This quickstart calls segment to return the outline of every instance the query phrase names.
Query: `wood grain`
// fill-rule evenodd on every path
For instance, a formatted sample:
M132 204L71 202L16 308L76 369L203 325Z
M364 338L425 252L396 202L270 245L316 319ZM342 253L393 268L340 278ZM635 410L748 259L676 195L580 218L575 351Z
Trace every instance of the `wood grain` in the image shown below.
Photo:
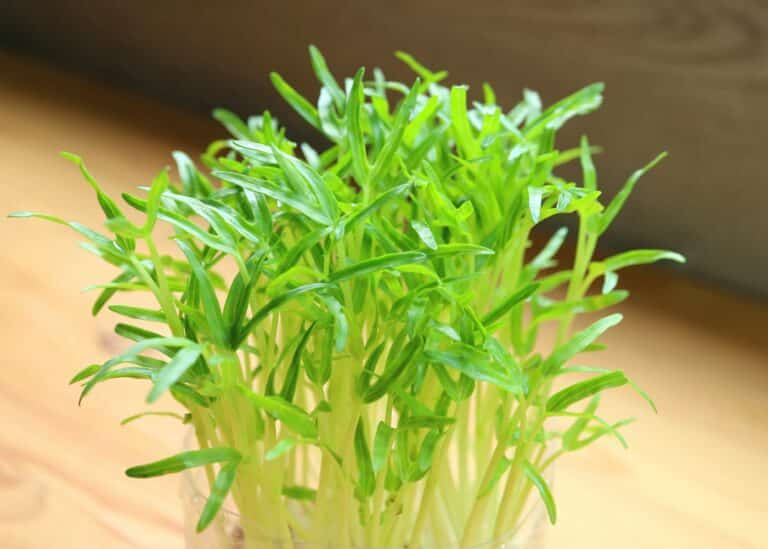
M556 473L555 489L562 519L550 532L550 548L764 548L768 545L765 465L768 461L768 355L764 345L768 309L668 275L648 270L621 279L635 297L624 309L626 322L606 337L610 350L594 357L593 365L622 367L655 397L660 413L654 416L632 391L618 391L606 399L606 416L613 419L636 415L639 421L628 429L629 452L607 443L563 460ZM125 467L169 453L180 447L181 429L164 417L119 427L118 420L142 408L144 389L129 381L102 386L78 409L75 390L66 381L79 367L110 355L120 343L110 334L112 317L90 318L90 297L77 290L109 275L109 270L75 247L76 238L58 227L32 221L1 220L0 233L0 347L6 350L0 361L0 546L4 549L61 549L112 548L181 549L183 545L177 477L140 481L123 477ZM113 193L145 183L168 162L170 149L198 150L215 134L208 122L0 56L0 160L0 211L25 209L47 211L94 224L100 219L95 200L75 169L55 155L60 148L85 156L93 173Z

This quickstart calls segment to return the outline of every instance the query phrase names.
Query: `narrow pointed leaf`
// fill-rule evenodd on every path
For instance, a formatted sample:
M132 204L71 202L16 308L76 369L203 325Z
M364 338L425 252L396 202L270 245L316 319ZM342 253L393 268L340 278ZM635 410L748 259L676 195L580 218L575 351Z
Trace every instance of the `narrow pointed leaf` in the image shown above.
M555 412L563 410L575 403L599 393L607 389L623 386L628 383L628 380L622 371L614 371L609 373L574 384L559 391L550 397L547 402L546 407L548 412Z
M369 168L362 125L363 104L364 100L363 89L363 81L364 69L359 69L355 76L351 90L347 107L347 136L352 157L352 163L354 176L359 185L366 185L368 181Z
M180 349L174 356L162 369L158 371L154 379L154 384L146 399L148 403L154 402L166 391L181 378L200 356L202 352L202 346L198 345L192 345Z
M607 206L600 219L599 228L600 235L607 230L623 207L624 204L629 197L640 178L664 159L667 155L666 152L659 155L644 167L637 170L630 176L623 187Z
M541 498L544 503L551 524L555 524L557 519L557 511L554 499L547 483L535 466L526 460L522 466L524 472L527 477L537 489Z
M234 481L240 460L240 457L224 464L216 476L208 498L199 518L196 528L198 533L206 529L208 525L212 522L220 509Z
M210 335L214 342L222 347L226 346L228 342L227 333L219 303L207 272L191 245L181 240L177 240L177 244L187 258L192 269L193 274L197 282Z
M489 326L501 318L514 307L532 295L539 287L539 283L533 283L515 292L511 295L501 301L501 302L482 318L482 322L485 326Z
M309 48L311 63L314 71L319 80L328 91L339 111L343 108L345 101L345 97L344 93L331 73L328 67L325 59L318 48L311 44Z
M355 454L358 471L358 492L363 498L371 496L375 488L375 480L373 467L362 420L363 419L359 419L357 425L355 432L354 445Z
M133 319L157 322L166 322L166 316L162 310L147 309L145 308L120 305L111 305L107 308L113 312Z
M575 334L570 340L557 347L542 365L542 370L545 375L549 375L555 372L575 355L582 351L593 342L608 329L618 324L623 318L621 314L614 314L599 320L584 330Z
M284 425L298 434L306 438L313 439L317 438L317 426L314 419L302 409L295 406L278 396L265 396L254 392L242 386L238 386L242 393L257 406L279 419Z
M329 276L328 281L332 283L337 283L352 278L361 276L407 264L424 262L427 258L427 255L421 252L399 252L381 256L371 259L362 261L334 272Z
M303 118L311 125L316 128L320 128L320 119L316 108L283 79L278 73L272 72L270 76L273 85L278 92L289 105Z
M257 311L254 314L241 330L234 346L235 348L239 347L255 327L274 310L278 308L288 301L298 296L318 290L326 289L331 287L331 285L321 282L303 285L285 292L277 296Z
M170 457L146 464L132 467L126 470L125 475L134 478L148 478L180 472L184 470L215 463L224 463L240 460L240 453L231 448L221 447L219 448L208 448L183 452Z

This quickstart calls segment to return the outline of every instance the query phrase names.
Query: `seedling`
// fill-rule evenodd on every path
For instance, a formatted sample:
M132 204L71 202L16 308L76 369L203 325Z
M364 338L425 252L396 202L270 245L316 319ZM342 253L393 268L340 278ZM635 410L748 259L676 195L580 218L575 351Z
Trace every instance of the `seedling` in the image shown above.
M497 103L492 88L485 84L481 100L469 101L467 86L443 86L446 73L430 71L406 54L397 54L418 76L410 86L388 80L379 69L337 82L317 48L310 48L312 64L321 86L317 102L304 98L279 75L271 75L277 91L328 144L319 150L292 142L269 112L243 120L222 109L213 114L234 137L213 143L202 158L203 169L182 152L173 152L179 179L164 170L138 194L123 194L123 207L105 193L77 156L68 155L93 188L107 221L102 232L46 215L20 212L15 217L39 217L67 225L84 237L84 247L118 269L116 278L99 287L92 314L107 308L126 318L114 331L133 344L106 362L86 367L71 380L82 385L81 400L104 381L127 378L147 381L149 404L169 394L186 412L147 411L127 419L159 414L181 419L193 427L199 448L126 470L130 477L144 478L204 467L210 492L196 528L207 529L228 497L241 518L246 547L258 547L261 539L279 539L288 547L301 540L327 547L468 547L517 530L530 494L540 497L553 524L558 514L545 471L560 457L608 435L624 445L621 426L598 416L600 393L630 383L623 371L571 366L573 358L598 348L601 335L622 320L615 312L573 329L578 315L600 313L624 300L628 292L616 289L621 268L663 260L684 261L680 254L659 250L637 250L595 260L596 243L617 216L639 178L664 156L635 172L616 196L606 202L598 187L591 146L585 137L575 149L558 149L555 136L566 121L599 108L603 87L594 83L545 109L536 93L526 90L522 101L507 112ZM561 267L566 230L560 228L542 248L529 251L536 226L569 217L578 225L572 261ZM156 304L151 308L110 303L131 292L149 293ZM558 167L578 161L582 173L578 183L561 178ZM171 227L173 246L159 245L161 223ZM537 342L541 329L557 334L551 348ZM580 379L556 391L552 384L560 377Z

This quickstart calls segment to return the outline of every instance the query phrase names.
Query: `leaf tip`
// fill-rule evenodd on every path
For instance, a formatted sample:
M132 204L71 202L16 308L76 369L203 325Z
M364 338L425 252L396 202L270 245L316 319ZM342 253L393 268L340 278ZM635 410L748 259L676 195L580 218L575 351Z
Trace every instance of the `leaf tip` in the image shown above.
M80 156L70 152L64 151L60 151L60 156L65 159L78 165L82 165L83 162Z
M684 264L688 262L687 261L686 257L679 253L675 252L671 252L668 258L669 259L678 263Z
M135 466L134 467L130 467L126 469L124 473L127 477L134 478L142 478L142 475L140 474L139 467Z

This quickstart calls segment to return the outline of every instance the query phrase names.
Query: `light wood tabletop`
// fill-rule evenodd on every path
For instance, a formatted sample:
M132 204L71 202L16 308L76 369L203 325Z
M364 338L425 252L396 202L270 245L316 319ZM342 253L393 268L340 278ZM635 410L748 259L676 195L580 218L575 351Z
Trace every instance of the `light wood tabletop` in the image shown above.
M621 367L653 396L660 410L657 416L630 390L618 390L606 398L605 415L614 420L633 415L639 420L627 429L629 451L609 441L560 460L554 485L561 518L548 537L551 549L638 548L768 548L768 352L766 348L767 307L664 272L644 268L621 280L634 296L622 309L626 320L604 338L610 350L594 355L593 365ZM114 316L90 317L92 295L79 289L108 279L110 270L76 246L77 236L43 221L0 220L0 348L7 350L0 357L0 549L85 549L116 548L179 549L183 547L178 477L133 481L122 474L126 467L170 454L180 447L184 429L168 418L150 418L120 428L119 421L143 408L144 386L130 381L103 385L78 409L76 388L66 385L73 372L113 353L124 344L111 332ZM0 213L33 209L96 225L101 221L95 199L75 168L57 155L66 149L84 156L94 174L112 194L146 183L169 161L171 150L198 151L219 132L205 117L183 113L0 54Z

